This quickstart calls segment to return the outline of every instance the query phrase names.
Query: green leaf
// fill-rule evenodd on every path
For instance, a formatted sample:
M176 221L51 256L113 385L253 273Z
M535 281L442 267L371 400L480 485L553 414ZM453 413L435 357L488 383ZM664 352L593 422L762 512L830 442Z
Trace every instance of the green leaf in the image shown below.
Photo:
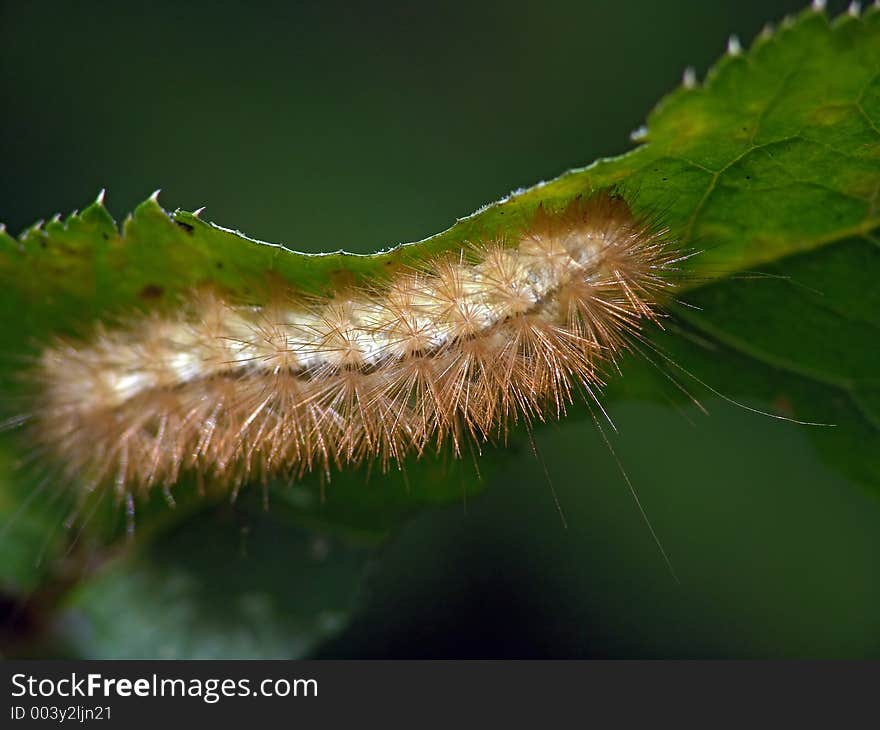
M301 658L344 627L357 598L357 587L369 551L333 538L313 534L280 520L275 506L271 518L249 500L241 509L204 510L166 534L143 554L135 549L71 592L65 601L59 631L72 654L94 658Z
M589 191L615 186L628 192L640 212L661 217L684 247L702 252L688 261L692 276L682 288L682 300L665 331L652 334L654 367L636 356L625 363L623 376L610 384L606 397L667 397L672 389L661 370L698 390L688 371L724 394L798 418L836 424L810 429L821 454L859 482L880 491L880 383L876 366L880 303L875 282L880 274L880 210L880 12L873 8L860 17L844 15L833 22L810 10L772 34L759 36L748 51L722 57L703 84L674 90L650 115L639 146L627 154L575 170L486 207L434 237L369 256L346 254L308 255L255 240L182 211L167 215L154 196L139 206L119 229L99 199L80 213L31 228L18 239L0 231L0 308L16 315L0 318L0 338L17 357L0 365L5 417L20 414L28 394L19 378L22 365L52 333L76 333L123 313L172 306L178 294L208 282L244 298L259 300L269 275L305 292L324 292L343 282L372 280L399 266L460 246L460 242L517 231L540 204L554 209ZM328 527L349 535L379 537L419 506L459 499L479 489L480 479L469 465L427 459L393 476L347 472L322 485L317 477L273 490L273 509L305 525ZM71 506L44 474L19 464L26 451L15 432L0 434L0 518L6 524L0 583L20 594L57 579L57 558L73 535L57 525ZM85 585L71 604L97 626L93 639L73 642L107 656L119 629L107 623L128 599L114 587L125 579L136 596L163 595L152 588L168 564L162 552L169 531L200 525L189 509L147 505L138 521L137 552L94 584ZM92 541L99 553L118 536L119 508L103 503L77 539ZM187 612L210 596L198 578L184 578L175 597ZM171 648L175 655L200 655L222 650L193 636ZM481 470L504 454L496 451L479 460ZM260 654L257 640L232 651ZM27 518L12 518L30 498ZM205 565L194 561L190 576L201 575ZM121 653L136 654L149 638ZM278 629L297 636L299 627ZM35 568L33 555L47 556Z

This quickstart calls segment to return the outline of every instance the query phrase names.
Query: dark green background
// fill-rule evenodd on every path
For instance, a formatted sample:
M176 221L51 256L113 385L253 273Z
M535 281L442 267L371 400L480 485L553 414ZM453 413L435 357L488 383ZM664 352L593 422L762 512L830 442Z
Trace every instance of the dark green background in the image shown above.
M309 252L342 248L363 252L428 235L508 191L628 148L627 135L692 64L701 78L734 32L747 44L764 23L800 9L801 2L692 2L559 2L344 4L328 3L3 3L0 18L0 217L14 233L36 220L82 207L106 186L109 208L120 218L157 187L167 208L208 206L205 218ZM569 422L539 430L537 438L569 526L563 529L543 468L526 447L514 452L480 498L420 515L378 553L361 596L362 612L320 655L341 657L588 656L880 656L879 503L817 459L804 428L765 419L700 393L711 416L640 403L616 403L611 411L620 433L612 439L682 580L674 583L605 445L588 422ZM247 574L252 568L244 557L227 568Z

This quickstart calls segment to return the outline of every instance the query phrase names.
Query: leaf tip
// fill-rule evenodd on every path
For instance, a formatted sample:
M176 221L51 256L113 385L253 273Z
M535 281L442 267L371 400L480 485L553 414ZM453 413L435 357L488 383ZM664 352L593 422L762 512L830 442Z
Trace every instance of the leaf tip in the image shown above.
M632 142L636 142L636 143L645 141L648 135L648 129L646 125L641 125L630 133L629 138Z
M731 34L728 39L727 46L727 54L731 56L739 56L742 52L742 45L738 36L734 34Z

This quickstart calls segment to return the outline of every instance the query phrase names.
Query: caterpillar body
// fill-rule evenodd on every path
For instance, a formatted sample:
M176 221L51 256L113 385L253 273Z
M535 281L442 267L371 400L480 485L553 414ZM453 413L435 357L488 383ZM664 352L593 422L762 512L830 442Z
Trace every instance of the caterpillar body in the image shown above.
M461 242L460 250L393 274L383 281L343 288L323 298L275 291L259 307L242 305L216 291L194 290L173 313L135 315L114 327L100 326L85 340L54 340L43 349L37 364L38 399L32 432L42 448L54 455L68 476L89 488L111 484L121 496L173 485L188 470L233 489L250 480L328 470L378 459L385 469L448 444L458 456L467 441L503 440L512 424L561 417L577 396L596 400L607 368L647 322L658 319L681 254L665 229L634 215L623 197L606 191L576 199L559 212L539 208L523 230L509 238Z

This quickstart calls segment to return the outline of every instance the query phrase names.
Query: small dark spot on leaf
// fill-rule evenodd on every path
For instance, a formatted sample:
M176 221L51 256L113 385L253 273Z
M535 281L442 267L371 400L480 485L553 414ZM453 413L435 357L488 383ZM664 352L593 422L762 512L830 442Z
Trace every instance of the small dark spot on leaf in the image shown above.
M164 291L163 287L155 284L147 284L139 293L139 298L146 300L154 300L159 298L163 295Z
M104 240L109 240L109 235L106 233L102 233L102 236Z
M794 409L790 400L783 395L777 395L773 402L773 406L776 411L785 414L789 417L794 417L795 413Z
M175 223L189 234L192 234L195 228L191 225L182 221L175 219Z
M224 265L222 261L218 261L217 263L216 261L216 268L219 269L223 269L224 267Z
M356 284L356 276L350 271L346 269L336 269L331 272L330 277L332 287L338 290L350 287Z
M745 178L746 180L750 180L751 178L751 176L750 175L746 175Z
M664 180L664 182L668 180L668 178L667 177L663 177L662 180L663 182Z
M46 241L41 239L40 242L40 246L41 248L45 249L49 246L48 245Z

